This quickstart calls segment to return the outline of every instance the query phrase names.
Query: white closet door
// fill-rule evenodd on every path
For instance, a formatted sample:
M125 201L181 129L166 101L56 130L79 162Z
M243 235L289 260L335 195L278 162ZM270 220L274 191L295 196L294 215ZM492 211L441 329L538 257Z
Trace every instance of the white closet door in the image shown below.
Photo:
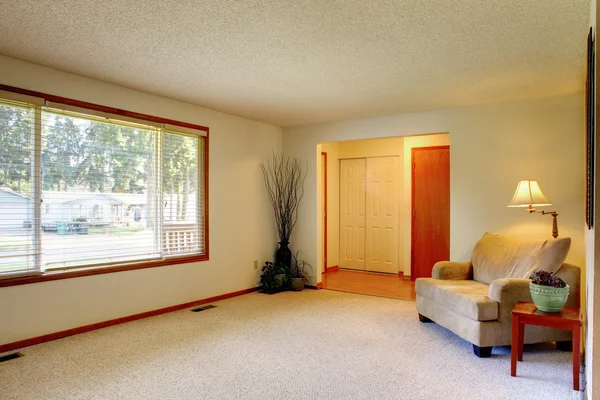
M371 271L390 273L398 273L399 235L399 190L400 178L398 157L367 158L366 231L366 270Z
M340 232L340 268L344 268L365 270L365 225L366 219L365 212L366 206L365 202L366 196L365 192L366 180L366 159L349 159L340 161Z

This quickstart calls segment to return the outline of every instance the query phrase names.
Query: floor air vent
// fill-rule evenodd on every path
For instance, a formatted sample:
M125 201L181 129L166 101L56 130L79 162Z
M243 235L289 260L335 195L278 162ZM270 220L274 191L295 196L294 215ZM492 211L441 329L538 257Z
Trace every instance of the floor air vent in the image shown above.
M208 305L204 306L190 310L193 312L199 312L210 309L217 307L213 305Z
M14 359L18 358L23 357L23 354L16 352L18 353L14 353L3 356L0 356L0 363L8 361Z

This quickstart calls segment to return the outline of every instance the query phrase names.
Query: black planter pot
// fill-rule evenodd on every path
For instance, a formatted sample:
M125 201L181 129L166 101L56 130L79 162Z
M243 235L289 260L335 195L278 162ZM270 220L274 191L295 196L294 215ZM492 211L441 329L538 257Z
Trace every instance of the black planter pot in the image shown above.
M291 266L292 252L288 247L289 243L288 241L279 241L280 246L275 255L275 260L276 264L280 265L284 265L289 268Z

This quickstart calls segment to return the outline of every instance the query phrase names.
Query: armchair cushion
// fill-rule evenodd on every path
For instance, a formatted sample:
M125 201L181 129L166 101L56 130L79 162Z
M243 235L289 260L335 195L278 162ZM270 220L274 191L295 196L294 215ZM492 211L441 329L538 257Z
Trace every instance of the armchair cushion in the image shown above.
M432 277L436 279L453 280L468 280L472 279L472 266L470 262L460 262L444 261L440 261L435 264L432 271Z
M471 257L473 269L473 279L482 283L491 284L494 280L504 278L518 278L523 279L528 278L534 270L543 270L554 273L558 270L566 258L571 244L571 238L550 239L546 240L516 238L486 233L475 245Z
M415 288L417 295L428 299L437 304L443 305L443 307L455 313L475 321L490 321L498 319L498 303L488 298L489 286L472 280L443 280L432 278L421 278L416 280L416 284Z

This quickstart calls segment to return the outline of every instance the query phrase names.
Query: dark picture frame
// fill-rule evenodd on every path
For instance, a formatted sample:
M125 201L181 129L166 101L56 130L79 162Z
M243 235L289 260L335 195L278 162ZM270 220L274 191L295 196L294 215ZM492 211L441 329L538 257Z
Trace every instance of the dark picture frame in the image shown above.
M595 189L594 185L595 165L595 106L595 56L593 30L590 28L587 44L587 62L586 85L586 175L586 222L589 230L594 227L594 211Z

